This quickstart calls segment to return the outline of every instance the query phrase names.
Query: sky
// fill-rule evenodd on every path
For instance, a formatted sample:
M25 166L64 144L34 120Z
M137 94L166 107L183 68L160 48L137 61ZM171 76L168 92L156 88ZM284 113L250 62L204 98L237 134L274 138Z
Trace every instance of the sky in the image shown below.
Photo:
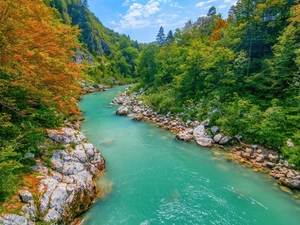
M228 12L230 7L235 4L236 0L88 0L89 9L96 15L103 24L105 26L121 34L129 35L131 39L144 43L155 41L157 35L160 27L163 26L166 36L169 30L175 31L178 28L182 28L186 22L190 19L194 22L200 17L206 15L210 7L215 6L217 10L222 16L222 18L227 18Z

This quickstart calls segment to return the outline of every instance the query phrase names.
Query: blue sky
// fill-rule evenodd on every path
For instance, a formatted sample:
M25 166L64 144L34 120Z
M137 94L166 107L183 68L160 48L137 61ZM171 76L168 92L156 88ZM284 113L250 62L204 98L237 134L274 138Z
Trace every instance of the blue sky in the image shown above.
M105 26L119 33L129 35L133 40L137 40L144 43L154 41L161 25L163 27L166 35L170 29L174 31L177 28L182 28L186 22L190 19L194 21L201 16L205 16L211 6L215 6L218 14L220 12L223 18L227 17L229 8L237 1L235 0L88 0L89 8L100 20Z

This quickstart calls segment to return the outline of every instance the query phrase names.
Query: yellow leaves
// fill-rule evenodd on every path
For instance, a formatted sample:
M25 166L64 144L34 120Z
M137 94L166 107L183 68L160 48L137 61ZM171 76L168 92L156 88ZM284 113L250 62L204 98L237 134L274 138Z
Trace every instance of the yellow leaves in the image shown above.
M63 98L55 98L59 96L77 97L80 90L76 80L80 75L81 67L76 65L71 61L70 56L74 55L74 51L79 45L77 39L79 32L78 28L67 26L55 17L57 11L45 5L44 0L0 0L0 71L8 74L11 80L10 85L16 86L33 95L39 95L43 102L50 102L58 107L62 112L67 113L70 111L75 112L76 110Z

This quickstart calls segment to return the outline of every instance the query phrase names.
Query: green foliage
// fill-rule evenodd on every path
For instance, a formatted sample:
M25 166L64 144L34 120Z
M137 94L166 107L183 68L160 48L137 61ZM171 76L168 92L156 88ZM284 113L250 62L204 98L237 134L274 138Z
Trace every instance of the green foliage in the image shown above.
M25 167L19 162L22 157L20 153L16 153L13 148L14 148L13 144L8 146L0 149L0 202L3 202L11 198L15 193L18 189L19 185L18 184L22 170Z
M283 152L285 157L300 166L299 152L300 108L300 62L299 3L295 1L262 1L240 0L231 10L227 20L223 20L212 6L207 17L200 17L196 22L188 21L183 29L177 29L171 42L160 46L154 43L147 45L138 56L136 73L141 79L139 86L146 88L145 102L159 111L164 113L170 110L174 113L178 112L184 119L194 119L199 120L210 119L210 125L219 125L223 132L233 136L238 134L243 136L246 143L259 143ZM290 137L296 146L292 148L286 148L286 142Z
M130 83L134 81L135 68L140 46L136 41L132 41L128 36L119 34L103 26L97 17L89 10L84 2L80 0L51 0L51 5L57 9L65 23L75 25L81 29L81 33L79 37L83 49L87 49L93 56L94 65L87 65L86 73L90 76L87 79L93 83L101 83L109 85L115 84ZM117 82L112 82L113 80Z

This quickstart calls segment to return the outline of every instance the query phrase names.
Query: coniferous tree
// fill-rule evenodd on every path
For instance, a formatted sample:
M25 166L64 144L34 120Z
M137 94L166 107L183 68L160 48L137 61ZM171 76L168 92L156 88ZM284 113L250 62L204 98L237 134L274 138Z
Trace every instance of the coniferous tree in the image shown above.
M157 34L156 39L157 43L161 46L165 45L166 40L163 27L161 26L159 30L159 33Z
M171 29L168 33L167 37L166 38L166 43L170 42L174 40L174 36L172 31Z
M210 8L207 15L209 17L216 15L216 8L214 6L210 7Z

